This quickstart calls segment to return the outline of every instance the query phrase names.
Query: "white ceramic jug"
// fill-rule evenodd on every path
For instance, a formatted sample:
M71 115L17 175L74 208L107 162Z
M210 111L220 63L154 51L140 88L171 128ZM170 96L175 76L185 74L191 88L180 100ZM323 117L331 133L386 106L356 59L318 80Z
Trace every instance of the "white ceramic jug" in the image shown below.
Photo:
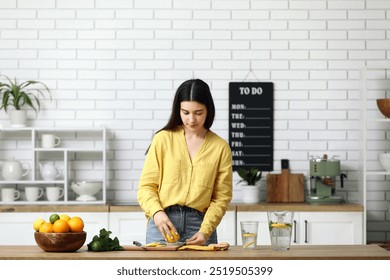
M57 179L61 176L61 172L58 171L56 167L53 163L46 163L42 164L40 161L39 166L40 172L42 179L48 181L52 181Z
M27 175L31 169L29 164L27 163L22 163L13 158L10 160L2 162L2 176L4 180L19 180Z

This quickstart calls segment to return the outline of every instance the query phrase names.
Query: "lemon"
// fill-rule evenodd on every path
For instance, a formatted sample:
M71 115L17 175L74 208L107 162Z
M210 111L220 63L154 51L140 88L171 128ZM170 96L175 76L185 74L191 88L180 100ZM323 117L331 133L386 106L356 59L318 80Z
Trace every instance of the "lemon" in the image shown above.
M62 214L59 216L61 220L63 220L67 222L71 219L68 215L64 214Z
M57 214L52 214L49 219L50 223L54 224L54 222L60 219L60 216Z
M42 219L36 219L33 224L33 229L38 232L41 225L45 223L46 221Z
M166 239L169 243L173 243L179 240L180 238L179 234L173 230L171 228L170 233L172 234L167 233L165 237L166 237Z

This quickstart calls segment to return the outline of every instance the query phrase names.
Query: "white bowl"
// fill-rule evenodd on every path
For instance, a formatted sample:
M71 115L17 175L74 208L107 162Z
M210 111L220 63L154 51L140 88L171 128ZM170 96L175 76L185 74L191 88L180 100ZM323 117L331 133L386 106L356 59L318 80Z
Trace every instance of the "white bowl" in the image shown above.
M385 170L390 172L390 153L381 153L379 156L379 160L382 166Z
M79 182L73 182L71 183L71 187L74 192L80 196L75 199L78 201L93 201L97 199L94 195L98 193L102 188L102 182L100 181L92 182L94 181L83 181Z

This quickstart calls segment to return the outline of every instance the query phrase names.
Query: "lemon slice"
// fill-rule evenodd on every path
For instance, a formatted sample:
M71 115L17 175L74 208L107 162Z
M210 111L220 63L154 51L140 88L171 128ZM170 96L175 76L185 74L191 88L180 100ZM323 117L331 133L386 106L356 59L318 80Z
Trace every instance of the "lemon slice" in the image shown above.
M246 237L254 237L257 235L254 233L244 233L243 236Z
M284 223L274 223L270 225L272 226L270 227L279 228L287 228L287 225Z
M154 242L144 245L144 247L165 247L166 245L159 242Z
M253 242L249 242L243 245L243 248L247 248L255 243L255 241L251 241Z

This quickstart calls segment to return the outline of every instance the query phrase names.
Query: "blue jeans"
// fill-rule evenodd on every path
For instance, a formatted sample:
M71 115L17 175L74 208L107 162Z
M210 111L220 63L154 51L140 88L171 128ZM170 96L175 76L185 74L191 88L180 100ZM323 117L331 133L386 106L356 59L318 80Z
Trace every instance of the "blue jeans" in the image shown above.
M198 211L192 208L184 206L175 205L166 208L165 211L168 216L175 227L180 236L179 241L183 242L185 241L199 231L202 222L204 218L204 213ZM149 243L160 241L165 241L160 232L157 228L154 222L153 218L150 218L147 228L146 237L146 242ZM217 238L217 233L215 230L206 242L206 245L214 243L218 243Z

